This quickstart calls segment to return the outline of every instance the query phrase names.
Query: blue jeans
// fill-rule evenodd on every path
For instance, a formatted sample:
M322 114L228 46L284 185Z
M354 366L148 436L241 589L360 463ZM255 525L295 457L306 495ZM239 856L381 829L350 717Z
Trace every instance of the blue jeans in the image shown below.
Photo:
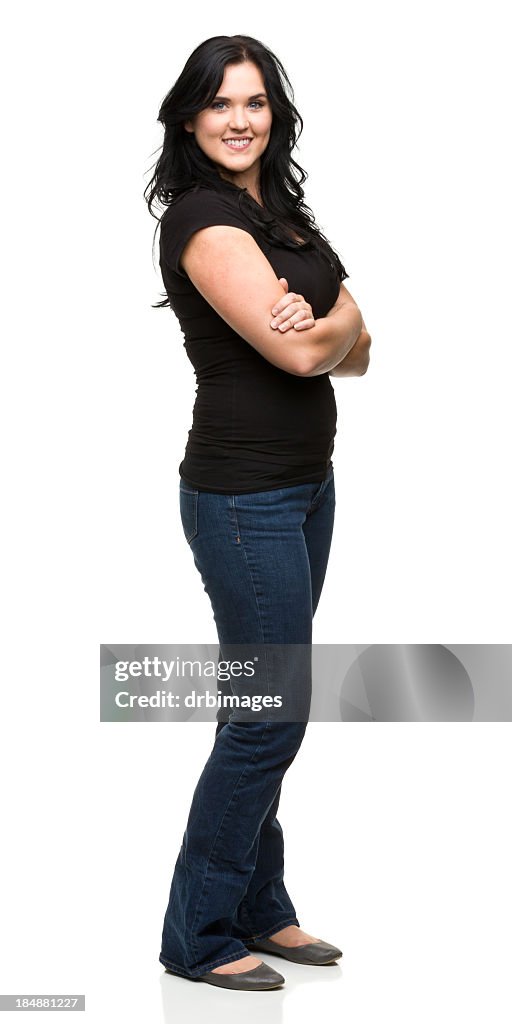
M268 937L290 924L299 925L296 911L284 883L284 850L282 829L276 817L284 774L297 755L308 721L234 721L230 719L217 724L214 745L194 791L189 817L174 871L164 922L160 962L176 974L192 978L249 954L244 941ZM331 464L324 481L242 494L211 493L192 488L180 478L180 510L184 534L212 605L220 646L232 644L312 644L312 621L322 590L330 550L335 510L334 472Z

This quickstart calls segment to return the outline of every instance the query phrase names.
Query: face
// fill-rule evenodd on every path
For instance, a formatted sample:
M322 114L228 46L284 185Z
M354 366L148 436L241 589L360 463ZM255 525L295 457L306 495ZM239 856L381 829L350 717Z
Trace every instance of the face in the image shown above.
M272 114L262 75L258 67L249 61L241 64L227 66L220 89L211 104L184 125L186 130L194 133L198 144L203 151L217 166L221 175L241 187L256 187L259 177L260 159L269 142L272 119Z

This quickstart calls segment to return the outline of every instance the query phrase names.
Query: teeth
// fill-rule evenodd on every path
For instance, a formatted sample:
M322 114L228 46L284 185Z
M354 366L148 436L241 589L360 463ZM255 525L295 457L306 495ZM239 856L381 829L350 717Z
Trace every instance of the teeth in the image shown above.
M236 148L244 148L248 145L251 140L244 140L246 141L238 140L223 140L227 145Z

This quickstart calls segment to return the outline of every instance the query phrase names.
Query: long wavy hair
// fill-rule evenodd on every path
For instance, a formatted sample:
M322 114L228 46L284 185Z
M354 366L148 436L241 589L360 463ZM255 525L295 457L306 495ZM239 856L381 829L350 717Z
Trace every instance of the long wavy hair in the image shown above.
M153 241L169 207L185 192L204 187L236 193L241 212L273 243L295 250L301 245L290 236L290 228L296 231L306 244L320 249L334 263L341 281L348 275L339 257L315 222L314 215L304 201L303 184L308 176L292 156L292 152L303 130L303 121L295 106L293 89L282 64L274 53L260 41L249 35L213 36L201 43L191 54L177 80L162 102L157 120L164 126L164 139L160 155L154 165L154 172L143 193L151 215L158 220ZM223 178L215 164L200 148L193 134L185 130L184 123L209 106L221 86L226 66L246 62L251 61L261 70L272 113L272 121L269 142L261 157L259 185L263 208L248 197L247 189L237 186ZM169 305L169 298L154 305L153 309ZM158 202L163 209L159 216L154 208Z

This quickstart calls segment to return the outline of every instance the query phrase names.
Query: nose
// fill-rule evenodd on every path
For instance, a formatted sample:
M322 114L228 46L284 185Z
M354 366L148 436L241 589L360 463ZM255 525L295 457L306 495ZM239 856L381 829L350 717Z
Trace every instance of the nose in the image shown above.
M230 122L230 128L233 130L241 131L248 128L248 120L247 116L242 109L233 108L232 112L232 116Z

